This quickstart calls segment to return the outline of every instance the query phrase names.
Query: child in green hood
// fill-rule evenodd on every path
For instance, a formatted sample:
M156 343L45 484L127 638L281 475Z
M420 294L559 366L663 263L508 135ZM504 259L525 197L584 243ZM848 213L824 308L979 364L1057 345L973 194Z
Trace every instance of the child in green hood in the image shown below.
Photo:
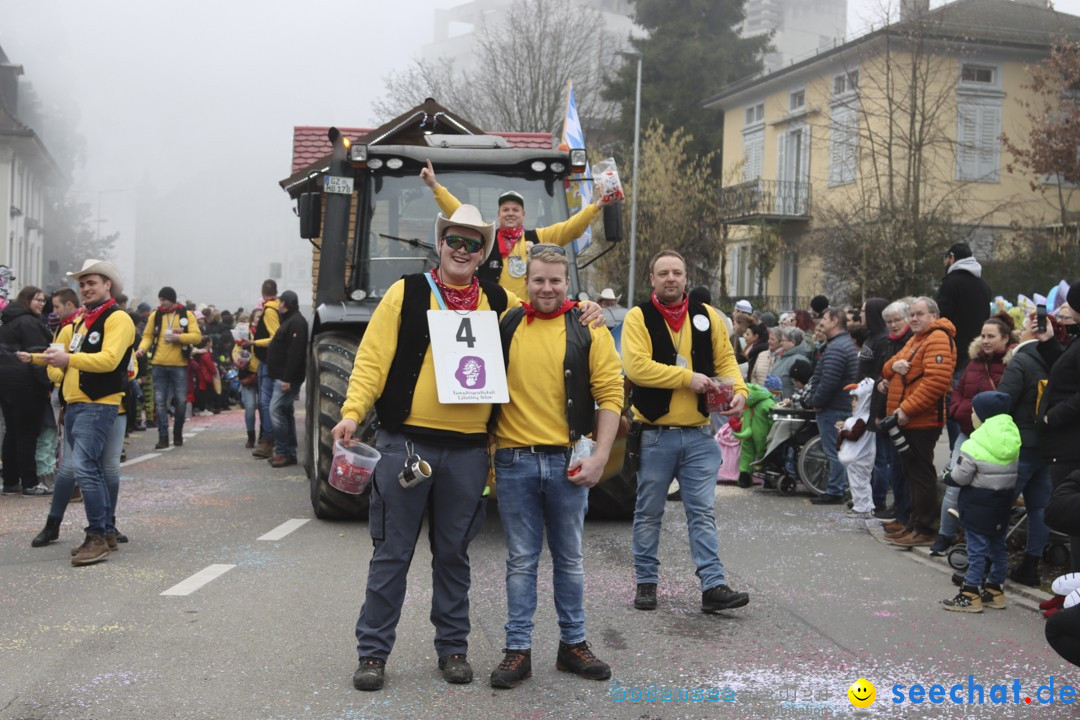
M1002 392L989 391L977 394L972 401L972 422L975 430L962 445L958 462L945 479L946 484L961 487L958 505L967 540L969 565L960 592L953 598L942 601L944 610L979 613L985 606L1003 610L1006 605L1002 587L1007 571L1006 533L1013 503L1021 441L1018 428L1010 415L1010 397ZM985 575L987 563L991 563L989 575Z

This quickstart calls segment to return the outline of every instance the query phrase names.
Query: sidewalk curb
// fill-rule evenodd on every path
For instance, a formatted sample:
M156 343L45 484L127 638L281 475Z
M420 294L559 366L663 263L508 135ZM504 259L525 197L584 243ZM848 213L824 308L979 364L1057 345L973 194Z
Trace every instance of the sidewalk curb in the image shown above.
M865 520L867 529L873 538L882 544L899 552L909 552L912 559L923 565L934 568L951 577L954 571L944 557L934 557L929 555L929 547L920 547L905 549L891 544L884 536L884 531L879 520ZM1016 583L1006 579L1004 587L1011 605L1019 605L1036 612L1040 612L1038 603L1049 599L1053 596L1038 589Z

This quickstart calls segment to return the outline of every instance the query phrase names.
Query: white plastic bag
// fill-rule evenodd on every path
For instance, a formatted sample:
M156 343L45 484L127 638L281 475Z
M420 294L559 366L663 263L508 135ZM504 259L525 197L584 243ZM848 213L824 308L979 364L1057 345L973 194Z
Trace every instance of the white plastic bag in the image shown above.
M625 196L614 159L608 158L593 164L592 169L592 177L595 184L595 192L606 201L618 202L623 200Z

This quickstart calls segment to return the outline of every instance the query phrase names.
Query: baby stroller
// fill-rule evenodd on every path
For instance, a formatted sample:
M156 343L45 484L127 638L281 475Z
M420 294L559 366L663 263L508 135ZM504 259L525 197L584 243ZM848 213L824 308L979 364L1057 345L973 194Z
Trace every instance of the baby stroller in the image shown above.
M1051 530L1043 555L1048 564L1068 567L1070 560L1069 539L1067 535ZM967 543L963 540L953 545L946 554L946 558L950 567L961 573L967 570L968 564ZM1006 542L1016 534L1026 533L1027 515L1026 508L1021 504L1016 504L1013 509L1009 528L1006 534ZM959 520L959 513L955 508L950 508L947 512Z
M765 453L758 465L759 471L765 475L765 487L773 487L785 494L794 494L800 480L813 495L823 494L827 488L829 473L829 462L822 448L814 410L783 407L775 407L771 410L772 424Z

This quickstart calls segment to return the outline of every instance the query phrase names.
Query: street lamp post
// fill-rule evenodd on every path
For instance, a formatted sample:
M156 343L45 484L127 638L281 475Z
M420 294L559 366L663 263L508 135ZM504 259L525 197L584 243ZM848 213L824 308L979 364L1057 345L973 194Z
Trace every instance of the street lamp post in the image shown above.
M629 270L627 300L628 307L634 307L635 289L636 255L637 201L639 180L638 175L640 135L641 87L643 54L636 51L624 51L619 54L637 59L635 110L633 157L631 212L629 247Z

